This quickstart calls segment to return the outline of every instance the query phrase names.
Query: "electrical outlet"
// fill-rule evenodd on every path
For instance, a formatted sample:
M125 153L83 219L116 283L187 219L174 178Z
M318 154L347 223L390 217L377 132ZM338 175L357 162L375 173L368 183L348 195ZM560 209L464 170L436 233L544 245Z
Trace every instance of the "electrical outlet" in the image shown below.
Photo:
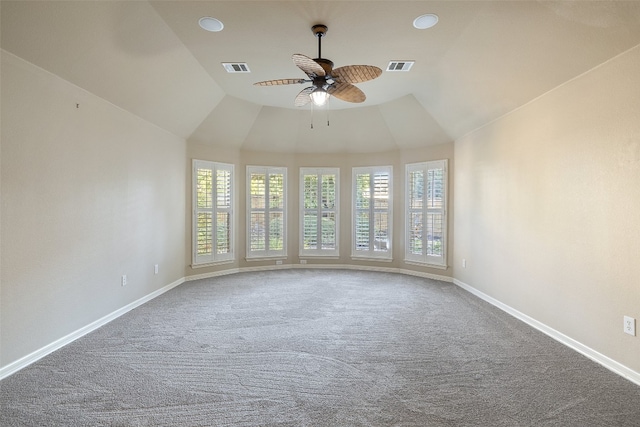
M466 268L466 259L462 259L462 267L465 268Z
M127 277L126 275L122 275L121 281L121 285L124 286L126 286L127 282Z
M624 316L624 332L630 335L635 336L635 318L633 318L629 316Z
M283 264L282 260L276 260L276 265L281 265Z
M160 265L156 264L154 266L154 274L158 274L159 270L159 266Z
M307 260L305 259L301 259L300 262L300 264L307 264Z

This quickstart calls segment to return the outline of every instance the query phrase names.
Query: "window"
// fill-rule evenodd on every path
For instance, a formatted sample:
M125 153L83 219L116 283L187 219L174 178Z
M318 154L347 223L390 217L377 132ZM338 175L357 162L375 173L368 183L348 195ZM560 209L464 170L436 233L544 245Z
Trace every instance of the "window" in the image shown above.
M193 248L192 265L199 265L234 260L234 231L233 208L235 198L233 178L234 168L231 164L218 163L207 161L193 160Z
M247 173L247 258L286 257L286 168L263 167L247 166Z
M339 185L339 168L301 168L300 173L300 207L300 256L338 256L339 223L338 219Z
M447 180L447 160L420 163L406 164L406 237L405 260L411 262L446 267L446 202Z
M392 166L353 168L353 232L352 257L359 258L391 259L392 255L391 243L392 239L391 233L392 227L392 200L391 196L392 188Z

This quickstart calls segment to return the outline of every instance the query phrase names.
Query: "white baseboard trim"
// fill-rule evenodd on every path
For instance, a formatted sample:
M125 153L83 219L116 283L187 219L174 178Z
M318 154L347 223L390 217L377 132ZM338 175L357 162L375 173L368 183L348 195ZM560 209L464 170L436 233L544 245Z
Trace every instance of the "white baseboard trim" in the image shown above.
M235 268L195 275L179 279L85 326L35 351L5 366L0 368L0 380L7 377L72 342L108 323L135 308L147 302L185 282L234 274L238 273L302 268L309 269L338 269L372 271L404 274L448 282L454 281L451 277L410 270L394 268L354 265L332 264L285 264L281 265L275 265Z
M190 281L217 277L232 274L250 272L279 270L294 269L334 269L349 270L370 271L410 275L430 279L453 283L453 278L451 277L424 272L399 268L358 265L344 264L284 264L282 265L275 265L248 267L244 267L201 274L187 277L185 280Z
M23 357L1 368L0 369L0 380L9 376L55 351L74 341L108 323L137 307L151 300L177 286L183 283L185 279L181 278L117 310L65 336Z
M196 275L189 276L184 279L186 282L209 278L222 276L239 273L241 269L237 268L233 268L231 269L227 269L214 272L204 273Z
M453 279L453 283L463 289L509 314L572 349L592 360L613 372L621 376L640 386L640 373L633 370L560 332L505 304L469 285L457 279Z
M109 314L5 366L0 368L0 380L7 377L66 345L106 324L139 306L176 287L185 282L246 272L292 269L335 269L372 271L404 274L452 283L507 313L610 370L636 384L640 386L640 373L633 370L577 341L513 308L461 281L450 277L423 272L399 268L366 266L343 264L286 264L277 265L236 268L201 274L179 279Z
M412 270L402 269L398 269L398 273L402 274L409 275L426 278L436 280L452 283L454 279L452 277L434 274Z

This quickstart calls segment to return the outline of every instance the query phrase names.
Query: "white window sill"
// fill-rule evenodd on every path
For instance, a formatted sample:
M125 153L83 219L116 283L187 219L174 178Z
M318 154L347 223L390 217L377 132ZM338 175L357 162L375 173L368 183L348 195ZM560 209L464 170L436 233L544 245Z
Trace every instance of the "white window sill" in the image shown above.
M244 259L248 262L259 261L266 261L283 260L283 261L287 259L287 256L279 255L277 256L272 256L252 257L247 257Z
M332 255L312 254L302 253L298 255L299 259L318 259L337 260L341 258L337 255Z
M369 256L362 256L352 255L351 258L352 260L363 261L385 262L393 262L392 258L373 257Z

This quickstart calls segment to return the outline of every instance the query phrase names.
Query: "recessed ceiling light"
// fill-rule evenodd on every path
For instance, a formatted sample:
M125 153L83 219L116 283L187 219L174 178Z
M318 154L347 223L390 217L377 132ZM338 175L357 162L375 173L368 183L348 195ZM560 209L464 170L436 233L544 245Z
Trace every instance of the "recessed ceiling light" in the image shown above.
M439 19L437 15L433 14L426 14L416 18L413 22L413 26L418 29L427 29L432 27L436 25Z
M199 19L199 23L200 27L207 31L214 32L219 32L224 28L224 24L219 20L215 18L211 17L203 17Z

